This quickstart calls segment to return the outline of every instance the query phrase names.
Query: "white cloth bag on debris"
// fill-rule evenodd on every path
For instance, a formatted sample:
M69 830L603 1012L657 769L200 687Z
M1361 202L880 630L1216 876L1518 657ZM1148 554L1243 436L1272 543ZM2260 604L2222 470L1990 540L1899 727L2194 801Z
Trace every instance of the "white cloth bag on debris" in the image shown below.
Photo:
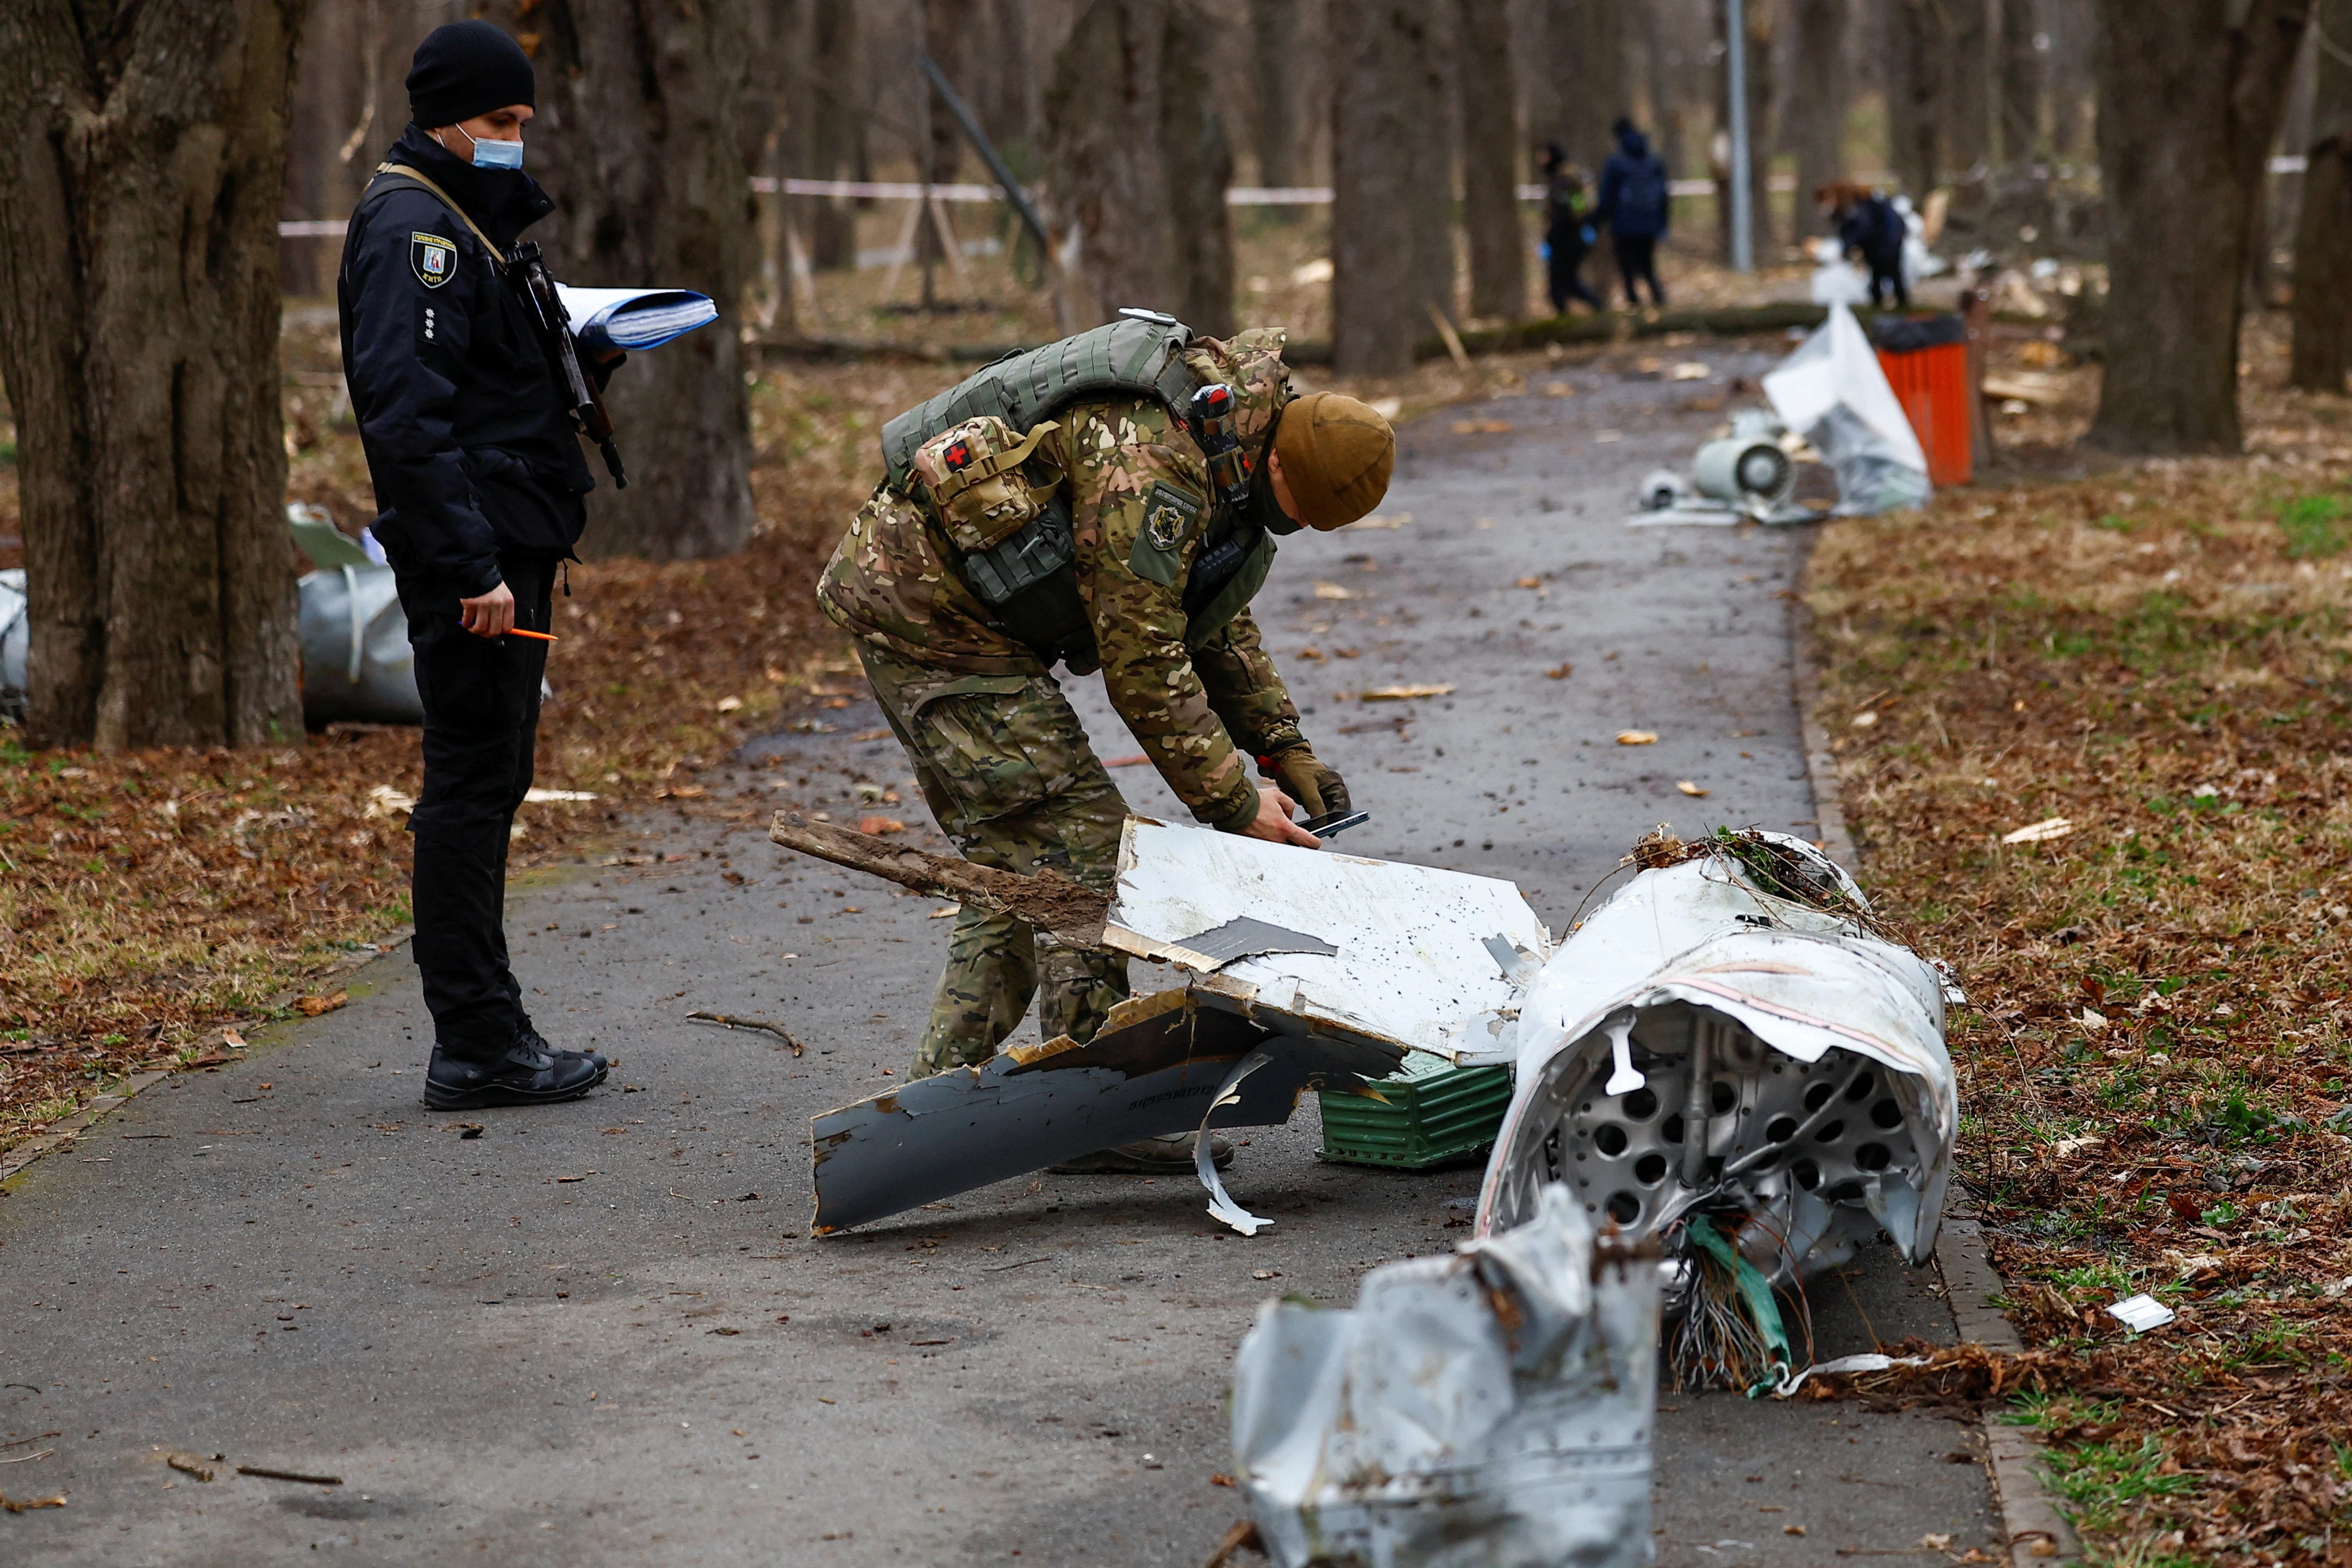
M29 623L26 574L23 568L0 571L0 714L16 714L21 709L28 686Z
M302 656L302 690L305 721L316 726L336 720L419 725L423 717L406 621L397 595L394 571L362 543L339 532L322 509L295 502L288 507L289 527L297 543L319 569L299 579L299 632Z
M1859 306L1869 302L1870 296L1867 274L1846 260L1836 239L1818 239L1810 246L1817 267L1810 280L1811 302L1826 307L1834 305Z
M1232 1409L1233 1439L1244 1487L1267 1552L1280 1568L1328 1563L1381 1568L1627 1568L1651 1562L1650 1476L1658 1342L1658 1273L1652 1261L1595 1265L1591 1225L1566 1188L1550 1186L1528 1225L1463 1246L1456 1256L1405 1260L1370 1271L1354 1311L1327 1310L1287 1300L1266 1302L1236 1356Z
M1761 382L1764 392L1784 423L1813 445L1832 466L1841 491L1835 516L1872 515L1922 504L1930 493L1927 461L1916 434L1885 375L1868 337L1846 306L1832 304L1827 320Z

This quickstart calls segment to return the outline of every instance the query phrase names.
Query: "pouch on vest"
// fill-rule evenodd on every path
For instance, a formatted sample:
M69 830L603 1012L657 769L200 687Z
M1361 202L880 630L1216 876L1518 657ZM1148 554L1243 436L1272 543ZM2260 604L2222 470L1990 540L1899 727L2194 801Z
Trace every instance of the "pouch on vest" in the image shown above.
M1049 420L1017 438L1004 420L994 415L980 415L953 425L921 444L911 463L913 483L958 550L970 557L993 549L1037 517L1061 477L1046 459L1038 464L1049 471L1046 484L1038 486L1026 470L1045 438L1059 427Z

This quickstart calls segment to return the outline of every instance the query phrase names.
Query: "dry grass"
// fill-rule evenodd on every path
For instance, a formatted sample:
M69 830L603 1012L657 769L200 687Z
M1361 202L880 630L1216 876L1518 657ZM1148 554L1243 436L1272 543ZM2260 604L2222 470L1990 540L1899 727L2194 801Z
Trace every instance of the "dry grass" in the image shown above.
M2011 1312L2034 1345L2022 1414L2049 1428L2066 1499L2105 1560L2121 1563L2348 1561L2352 1466L2344 1379L2351 1374L2352 1014L2344 955L2352 929L2352 759L2347 757L2352 458L2345 402L2263 390L2273 355L2256 333L2252 460L2148 463L2088 478L1948 493L1926 514L1843 524L1822 538L1807 591L1825 658L1824 712L1875 894L1920 929L1927 950L1957 963L1971 1000L1950 1019L1963 1099L1961 1171L2011 1292ZM2133 1343L2105 1306L2143 1290L2175 1307L2179 1322ZM2057 817L2073 825L2062 837L2005 846L2004 833Z

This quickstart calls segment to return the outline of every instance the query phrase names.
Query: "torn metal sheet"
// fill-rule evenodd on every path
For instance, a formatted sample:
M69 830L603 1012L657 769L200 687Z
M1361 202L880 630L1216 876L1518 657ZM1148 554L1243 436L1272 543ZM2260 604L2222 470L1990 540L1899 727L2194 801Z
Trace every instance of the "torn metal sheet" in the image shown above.
M1234 1011L1200 1006L1192 992L1171 989L1118 1005L1093 1042L1078 1046L1066 1038L1003 1053L979 1066L949 1071L817 1116L813 1121L814 1234L825 1234L1119 1144L1201 1128L1281 1124L1308 1088L1352 1086L1391 1071L1403 1053L1395 1047L1277 1034ZM1213 1205L1250 1220L1215 1179L1208 1180ZM1244 1077L1238 1071L1255 1054L1265 1060Z
M1944 1038L1945 980L1928 962L1866 930L1867 905L1847 875L1803 841L1769 832L1751 838L1787 853L1849 914L1777 895L1733 855L1712 855L1642 872L1591 915L1550 960L1523 1002L1517 1086L1485 1178L1478 1223L1482 1234L1525 1223L1551 1183L1566 1182L1591 1215L1665 1240L1685 1267L1669 1284L1671 1306L1689 1277L1690 1247L1676 1248L1677 1230L1705 1218L1778 1289L1847 1260L1855 1246L1882 1228L1915 1265L1931 1256L1948 1183L1957 1127L1957 1092Z
M1578 1197L1557 1184L1542 1191L1518 1228L1464 1244L1458 1254L1386 1263L1367 1274L1354 1310L1325 1310L1290 1300L1265 1302L1235 1358L1231 1415L1237 1470L1267 1555L1281 1568L1333 1563L1391 1568L1631 1568L1652 1562L1650 1469L1657 1383L1658 1273L1650 1251L1599 1241Z
M1507 1060L1520 986L1499 965L1489 942L1539 957L1552 950L1549 936L1515 884L1436 868L1355 857L1130 818L1123 833L1118 894L1104 928L1105 946L1140 956L1215 970L1193 986L1204 1005L1230 1008L1279 1030L1429 1051L1453 1061ZM1180 952L1195 936L1244 918L1324 940L1332 952L1269 951L1213 966L1189 965Z
M1334 956L1339 950L1332 943L1250 917L1238 917L1208 931L1167 945L1160 950L1169 962L1203 972L1213 972L1238 959L1276 953L1296 953Z

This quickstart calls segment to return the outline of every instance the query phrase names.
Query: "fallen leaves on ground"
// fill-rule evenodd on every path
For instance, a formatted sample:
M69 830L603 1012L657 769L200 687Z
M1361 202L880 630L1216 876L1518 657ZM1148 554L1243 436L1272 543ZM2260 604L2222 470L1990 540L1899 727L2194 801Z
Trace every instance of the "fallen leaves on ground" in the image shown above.
M1614 737L1616 744L1622 746L1643 746L1656 743L1659 737L1655 732L1635 729L1627 729L1620 732Z
M0 1148L47 1126L131 1071L215 1060L223 1024L322 990L314 978L408 920L409 814L422 778L415 729L324 732L298 747L100 755L26 749L15 729L0 729ZM811 698L847 703L824 684L856 671L840 638L813 602L810 585L870 479L872 430L848 428L826 410L844 401L903 407L955 379L950 366L911 371L861 366L820 378L769 377L752 399L765 459L752 475L765 530L731 559L658 564L617 559L574 565L554 608L563 639L551 651L533 805L509 862L516 871L579 854L628 802L663 799L688 809L712 793L694 777ZM355 436L335 435L299 461L289 489L355 522L370 516ZM780 406L779 381L800 389Z
M1359 700L1370 702L1411 700L1444 696L1454 693L1457 688L1449 683L1430 685L1392 685L1359 693Z
M307 995L298 998L295 1002L296 1009L308 1017L316 1017L341 1009L350 1000L348 991L339 990L329 996Z
M1695 798L1704 798L1709 794L1710 790L1689 779L1676 780L1675 788L1684 795Z
M1853 1386L1911 1398L1931 1385L2039 1427L2049 1441L2053 1489L2105 1561L2230 1563L2332 1562L2352 1490L2342 1435L2352 1428L2352 1007L2343 957L2352 936L2352 451L2334 423L2342 403L2254 389L2250 445L2293 462L2163 461L2081 481L1939 493L1927 514L1841 523L1822 536L1806 589L1824 661L1822 712L1852 712L1892 690L1901 705L1832 742L1873 900L1955 967L1970 999L1949 1014L1961 1112L1958 1170L2007 1283L2007 1308L2033 1350L2003 1361L1965 1345L1924 1375L1855 1379ZM2106 1309L2143 1291L2179 1314L2174 1322L2134 1338Z

